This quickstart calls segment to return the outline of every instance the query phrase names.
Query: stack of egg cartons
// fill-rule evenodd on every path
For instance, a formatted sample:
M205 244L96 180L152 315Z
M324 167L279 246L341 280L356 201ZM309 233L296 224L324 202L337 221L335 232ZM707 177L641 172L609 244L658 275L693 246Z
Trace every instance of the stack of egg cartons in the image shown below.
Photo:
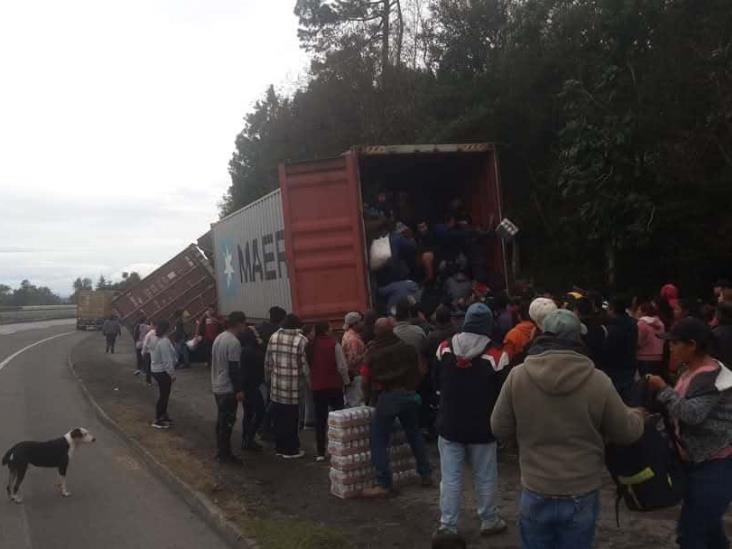
M331 483L331 493L341 498L350 498L359 496L363 489L373 486L375 482L375 472L371 464L371 425L374 408L363 406L332 412L329 416L328 446L331 457L330 479ZM399 486L418 478L415 468L415 461L409 445L405 441L404 433L397 420L395 429L391 436L389 452L394 485Z

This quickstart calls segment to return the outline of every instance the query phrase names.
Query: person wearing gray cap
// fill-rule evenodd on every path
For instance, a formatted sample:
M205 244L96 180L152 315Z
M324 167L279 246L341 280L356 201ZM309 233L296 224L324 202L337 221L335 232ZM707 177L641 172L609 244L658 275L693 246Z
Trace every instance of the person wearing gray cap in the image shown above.
M364 324L363 316L358 312L350 312L345 316L343 328L345 333L342 338L341 344L348 368L348 371L351 382L346 388L345 395L345 405L351 407L362 405L364 400L362 391L360 370L363 364L366 352L366 346L363 341L361 334Z
M578 317L568 310L561 309L549 313L543 320L543 333L529 350L525 361L511 371L502 389L491 418L491 427L494 435L501 440L518 440L522 488L520 499L520 531L523 547L529 549L541 547L588 549L592 548L599 509L599 492L605 472L605 444L630 445L643 434L643 414L625 405L607 375L595 367L587 356L581 338L584 328Z

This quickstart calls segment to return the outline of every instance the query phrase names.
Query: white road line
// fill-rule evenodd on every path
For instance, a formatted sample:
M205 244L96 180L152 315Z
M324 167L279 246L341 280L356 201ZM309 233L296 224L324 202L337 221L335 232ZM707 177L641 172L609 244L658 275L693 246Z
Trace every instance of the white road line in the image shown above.
M52 336L38 341L31 344L17 351L3 360L0 364L0 372L6 366L15 358L24 352L30 349L49 341L65 336L72 334L77 333L76 331L71 331Z

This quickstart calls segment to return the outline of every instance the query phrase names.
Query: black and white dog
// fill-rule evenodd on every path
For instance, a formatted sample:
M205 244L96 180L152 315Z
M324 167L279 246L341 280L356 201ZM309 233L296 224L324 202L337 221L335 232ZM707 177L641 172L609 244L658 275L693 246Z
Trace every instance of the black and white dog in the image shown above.
M95 438L86 428L76 428L59 438L44 442L27 441L18 443L7 452L2 459L2 466L8 465L9 477L7 488L7 494L11 501L22 504L22 498L19 494L19 490L29 465L48 468L57 468L59 476L57 484L63 497L71 496L66 487L66 473L71 458L76 448L82 444L95 442Z

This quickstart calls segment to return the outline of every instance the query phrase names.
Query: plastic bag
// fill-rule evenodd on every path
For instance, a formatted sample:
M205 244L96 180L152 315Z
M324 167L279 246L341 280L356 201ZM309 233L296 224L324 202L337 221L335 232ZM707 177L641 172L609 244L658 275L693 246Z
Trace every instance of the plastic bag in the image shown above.
M374 239L371 244L369 257L370 261L370 267L372 271L377 271L384 267L388 263L392 256L391 246L389 236L387 235L382 237Z
M187 341L186 344L190 351L194 351L195 350L202 339L202 337L200 336L195 336L195 337Z

